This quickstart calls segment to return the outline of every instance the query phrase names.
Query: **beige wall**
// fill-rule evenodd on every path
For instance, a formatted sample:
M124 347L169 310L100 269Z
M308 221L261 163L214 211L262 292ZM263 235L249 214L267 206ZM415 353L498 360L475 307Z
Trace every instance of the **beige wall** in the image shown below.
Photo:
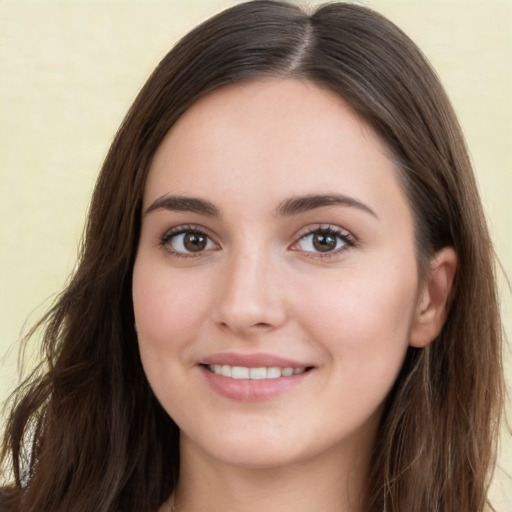
M61 288L73 267L86 209L95 178L112 137L131 101L151 70L177 38L200 21L220 8L237 3L225 0L31 0L0 0L0 357L11 349L0 368L0 402L16 382L16 341L25 322L29 325L42 313ZM512 98L512 2L508 0L375 0L367 3L390 17L415 39L436 67L452 98L468 139L498 251L508 275L512 275L512 239L510 227L512 219ZM498 471L496 493L501 512L512 511L512 481ZM509 440L502 449L501 465L512 474L512 447ZM510 292L505 294L504 310L508 333L512 333Z

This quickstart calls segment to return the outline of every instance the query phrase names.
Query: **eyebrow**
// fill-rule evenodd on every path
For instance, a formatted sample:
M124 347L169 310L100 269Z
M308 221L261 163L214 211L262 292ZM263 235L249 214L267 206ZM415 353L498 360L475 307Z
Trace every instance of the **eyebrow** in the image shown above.
M341 194L311 194L313 195L297 196L282 201L273 213L276 216L283 217L295 215L319 208L331 206L343 206L356 208L378 218L375 212L365 204L355 198ZM162 210L190 212L211 217L221 217L221 211L211 202L203 199L191 197L171 195L163 195L155 200L146 210L145 215L157 210Z
M302 213L319 208L331 206L343 206L356 208L369 214L378 219L377 215L372 209L362 202L352 197L341 194L313 194L315 195L298 196L282 201L275 211L275 215L280 216L290 216Z
M146 210L144 214L147 214L157 210L162 210L177 211L190 212L211 217L220 217L221 214L219 209L212 203L206 200L192 197L168 195L163 195L155 200Z

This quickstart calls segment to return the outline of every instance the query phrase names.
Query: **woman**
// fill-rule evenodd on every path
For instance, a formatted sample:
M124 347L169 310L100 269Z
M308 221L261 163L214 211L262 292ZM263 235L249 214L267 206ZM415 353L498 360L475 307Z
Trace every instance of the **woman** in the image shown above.
M3 508L16 511L295 510L349 511L481 511L485 507L502 404L501 335L491 244L462 134L442 87L417 47L393 24L369 9L349 4L330 4L309 15L289 4L263 1L234 6L192 31L164 58L141 91L114 140L95 188L81 260L72 282L44 320L46 364L19 390L5 439L4 460L11 463L15 483L3 491Z

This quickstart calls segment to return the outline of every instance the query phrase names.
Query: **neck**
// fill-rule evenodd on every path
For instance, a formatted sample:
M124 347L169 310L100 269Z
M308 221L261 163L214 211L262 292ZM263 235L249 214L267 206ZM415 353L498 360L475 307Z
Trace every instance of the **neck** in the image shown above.
M271 510L275 512L309 512L313 510L322 510L322 512L360 512L362 509L369 458L369 450L355 450L353 446L344 451L345 456L340 457L340 450L331 450L313 459L290 464L280 467L266 467L250 468L229 465L209 457L190 442L182 439L181 452L180 480L173 498L176 512L261 512L261 510Z

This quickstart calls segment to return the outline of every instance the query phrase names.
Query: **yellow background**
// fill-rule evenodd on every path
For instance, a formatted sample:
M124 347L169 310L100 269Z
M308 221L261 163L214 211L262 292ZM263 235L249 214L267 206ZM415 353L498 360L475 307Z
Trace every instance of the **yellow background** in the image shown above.
M109 144L128 107L150 72L177 39L209 15L237 2L221 0L0 0L0 358L0 403L16 383L17 339L45 311L65 282L75 263L76 251L93 185ZM391 18L415 40L434 64L454 103L469 144L498 253L506 273L512 275L512 6L512 0L374 0L364 2ZM512 474L512 442L505 434L494 489L498 511L512 512L512 479L504 473ZM509 336L512 331L510 293L502 278L503 311ZM507 373L510 381L511 365L508 353Z

